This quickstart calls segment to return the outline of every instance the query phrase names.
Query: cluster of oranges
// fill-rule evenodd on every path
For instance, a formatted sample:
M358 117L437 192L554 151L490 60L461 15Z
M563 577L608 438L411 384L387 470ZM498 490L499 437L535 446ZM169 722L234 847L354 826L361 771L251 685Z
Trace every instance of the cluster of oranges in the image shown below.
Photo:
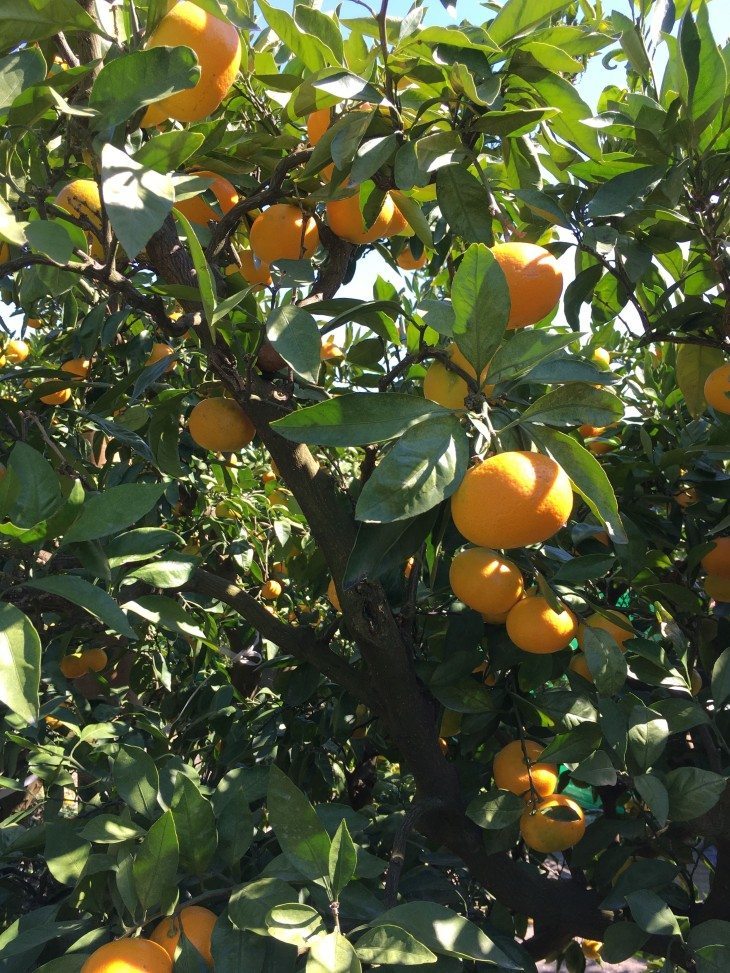
M107 653L103 649L95 648L76 652L66 655L61 659L59 667L64 676L68 679L75 679L84 676L90 672L101 672L106 668L108 661Z
M492 772L495 785L524 799L527 803L520 819L520 830L526 845L535 851L546 854L564 851L578 843L583 836L586 827L584 813L579 804L565 795L555 793L558 782L558 769L556 765L539 760L544 749L538 742L527 740L516 740L503 747L494 758Z
M177 915L165 918L157 925L148 939L121 939L105 944L94 951L81 968L81 973L121 973L125 971L138 971L146 973L172 973L175 956L182 934L198 953L207 967L212 968L213 962L211 947L212 936L217 917L213 912L201 906L191 905L181 909Z

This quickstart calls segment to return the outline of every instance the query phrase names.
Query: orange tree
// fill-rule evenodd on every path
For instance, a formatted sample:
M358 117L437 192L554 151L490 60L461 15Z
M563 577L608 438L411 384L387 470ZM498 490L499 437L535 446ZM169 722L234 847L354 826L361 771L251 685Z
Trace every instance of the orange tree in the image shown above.
M0 286L6 306L0 421L0 696L3 718L0 853L0 966L15 973L126 970L354 971L371 966L530 970L539 956L565 957L572 971L597 954L614 963L637 953L667 958L663 969L722 970L730 944L727 705L730 694L729 380L728 137L727 54L712 37L705 3L634 3L634 19L587 2L519 0L485 4L484 23L433 27L418 5L401 19L363 4L328 15L302 2L290 13L264 2L80 3L71 0L1 0ZM593 113L575 85L595 57L617 69ZM370 250L404 273L401 287L368 276ZM356 274L372 299L337 296ZM658 47L670 54L662 77L656 73Z

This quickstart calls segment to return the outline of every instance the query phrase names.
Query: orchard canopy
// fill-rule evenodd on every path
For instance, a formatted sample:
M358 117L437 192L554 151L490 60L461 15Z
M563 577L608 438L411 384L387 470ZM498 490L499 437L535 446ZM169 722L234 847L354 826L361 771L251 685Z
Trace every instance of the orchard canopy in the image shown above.
M270 973L533 971L545 956L580 973L590 958L616 964L635 956L666 972L717 973L730 968L730 54L706 0L631 0L622 12L602 0L494 0L457 9L345 0L334 8L239 0L0 0L0 970L4 973Z

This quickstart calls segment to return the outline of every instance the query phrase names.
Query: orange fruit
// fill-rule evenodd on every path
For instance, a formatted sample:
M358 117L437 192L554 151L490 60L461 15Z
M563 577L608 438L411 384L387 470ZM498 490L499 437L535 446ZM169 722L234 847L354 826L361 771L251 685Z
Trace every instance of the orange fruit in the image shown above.
M711 575L716 575L725 578L730 578L730 535L714 539L714 547L703 557L701 562L702 566L707 573Z
M572 656L568 668L580 676L588 682L593 683L595 679L588 666L587 660L584 653L579 651Z
M335 583L333 579L331 579L327 588L326 596L337 612L341 612L342 611Z
M366 244L401 231L402 227L396 229L399 224L396 214L396 207L390 196L386 194L378 214L371 226L366 228L360 205L360 197L357 188L353 194L345 198L327 203L326 209L329 226L337 236L354 244Z
M221 215L230 211L239 200L238 192L229 180L222 176L207 170L196 171L189 174L210 180L207 191L211 191L218 203L220 212L216 211L205 199L203 194L174 203L175 208L185 216L190 222L207 228L211 221L218 222Z
M490 664L488 660L486 660L472 670L473 674L482 676L482 682L486 685L491 687L496 685L497 679L496 675L491 670Z
M526 845L533 850L547 854L565 850L577 844L584 835L586 826L584 814L580 806L573 800L561 794L552 794L533 805L529 804L520 820L520 830ZM562 819L562 817L552 817L550 813L552 809L564 809L572 814L572 819Z
M608 368L610 364L611 358L610 352L606 349L598 346L594 351L592 355L592 361L605 367Z
M299 207L289 204L280 203L271 206L260 214L255 220L249 233L251 248L258 259L268 264L281 259L295 260L312 258L319 245L319 235L317 225L313 218L304 214Z
M525 741L524 748L521 740L515 740L505 746L496 754L493 764L493 778L497 787L520 796L531 794L531 786L540 797L546 797L554 792L558 779L558 767L550 763L540 763L539 758L545 748L539 743L529 740Z
M271 286L272 280L269 265L259 260L250 249L239 249L238 254L240 262L240 267L234 264L227 268L226 273L240 273L244 280L251 285L256 285Z
M264 484L276 481L277 477L273 471L266 471L262 476L262 483Z
M396 258L396 263L399 268L406 270L415 270L422 269L428 261L427 253L424 248L419 258L414 257L409 245L406 245Z
M100 236L102 223L101 218L101 198L98 184L94 180L86 179L75 179L59 191L55 199L56 204L70 214L80 220L86 230L91 249L91 256L95 259L100 261L104 259L104 249ZM93 231L87 230L90 223Z
M604 631L611 635L618 644L623 652L625 648L625 643L636 635L627 617L623 614L614 610L607 610L606 616L595 613L588 617L585 622L580 625L577 635L579 647L583 650L583 633L586 626ZM621 625L627 626L629 631Z
M531 325L541 320L556 307L562 294L563 278L555 257L544 248L530 243L520 242L510 242L496 245L492 248L492 253L505 275L511 302L511 308L507 327L511 330Z
M204 907L192 905L183 908L178 916L168 917L162 920L155 928L150 937L150 941L160 945L172 961L181 935L181 927L187 939L204 959L208 966L212 966L213 962L211 951L211 940L213 929L218 917L212 912Z
M507 633L514 644L524 651L533 654L550 654L564 649L577 634L579 623L577 618L567 607L560 613L554 611L544 597L538 594L531 594L515 605L510 611L506 621Z
M716 575L709 575L705 578L704 587L706 594L717 602L725 603L730 601L730 577L724 577Z
M499 614L509 610L522 596L524 588L524 581L521 571L512 562L500 557L491 549L476 547L461 551L454 558L450 566L449 577L451 588L456 597L467 606L479 612L490 614Z
M469 390L466 382L461 376L447 368L442 362L435 359L428 368L424 377L423 387L424 397L451 410L463 409ZM446 350L452 362L476 380L476 371L467 360L456 344L452 343ZM481 390L485 396L491 395L494 389L493 385L486 384L488 366L482 371L481 380Z
M603 455L615 449L615 444L614 444L607 440L596 439L587 444L587 449L594 455L598 456Z
M599 436L606 431L607 427L599 427L585 424L578 426L578 433L584 438L591 438Z
M144 365L149 366L155 364L161 360L169 357L170 359L164 373L166 374L174 370L177 363L171 356L175 356L175 350L168 344L160 342L155 342L147 359Z
M690 675L690 687L691 695L697 696L703 687L703 680L701 674L697 669L693 669Z
M541 453L509 451L490 457L468 471L452 498L451 509L455 525L466 539L480 546L496 548L514 548L545 541L565 524L572 510L573 498L571 483L566 473L555 461Z
M331 108L326 108L313 111L307 118L307 135L310 143L313 147L319 142L331 124Z
M4 241L0 241L0 264L7 263L10 259L10 250L8 245Z
M26 342L20 339L11 339L7 342L4 353L10 363L20 364L26 360L30 352L30 347Z
M68 679L73 679L78 678L86 674L89 670L88 665L83 653L74 653L63 657L60 662L59 667L63 675Z
M71 390L69 387L65 387L53 392L40 396L40 401L46 404L53 406L62 405L69 401L71 397Z
M322 342L320 350L320 361L339 360L344 359L344 351L335 342L334 336L330 335Z
M287 567L285 563L280 561L272 563L272 573L277 574L280 576L285 577L288 575L288 571Z
M81 973L172 973L173 966L171 957L162 946L150 940L140 939L122 939L104 945L94 951L81 968Z
M188 430L195 443L205 449L215 452L231 452L238 451L252 441L255 435L255 427L242 408L233 399L219 398L208 398L200 401L190 413L187 424Z
M411 557L405 562L404 569L404 577L406 580L410 579L412 573L415 565L415 557Z
M268 503L273 506L278 505L287 506L287 496L285 492L281 490L276 489L267 495L267 499Z
M25 325L33 330L37 330L42 328L45 326L45 322L41 319L37 318L26 318Z
M146 43L146 48L185 46L194 50L201 72L197 83L193 87L168 96L149 106L142 121L142 127L157 126L170 118L185 122L194 122L204 119L217 109L232 86L240 65L241 46L237 29L231 23L223 21L188 0L180 0L164 16Z
M581 942L581 950L586 958L595 962L600 962L601 958L601 951L603 947L603 942L594 940L584 939Z
M276 580L270 579L264 583L261 589L261 597L265 600L276 600L281 594L283 589L281 583Z
M87 378L90 368L90 363L89 359L83 358L76 358L67 361L61 365L61 369L81 379Z
M730 361L714 370L707 377L704 387L704 396L706 403L720 413L730 414Z
M674 495L674 500L680 507L685 508L692 506L699 502L700 497L695 487L690 486L681 489L676 493Z
M500 625L505 623L509 613L509 610L504 612L486 613L481 613L484 622L491 625Z
M102 648L95 648L82 652L82 658L87 667L87 671L99 672L106 668L108 661L107 653Z

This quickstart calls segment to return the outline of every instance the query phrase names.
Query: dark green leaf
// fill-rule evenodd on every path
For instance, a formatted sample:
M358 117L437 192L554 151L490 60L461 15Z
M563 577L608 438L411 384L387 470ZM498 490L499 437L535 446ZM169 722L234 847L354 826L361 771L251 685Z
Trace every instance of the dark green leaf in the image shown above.
M315 72L326 66L329 62L329 48L316 37L300 29L289 13L271 6L266 0L261 0L259 6L267 23L284 44L295 54L299 57L307 69Z
M601 953L602 959L608 963L618 964L633 957L641 948L648 938L648 934L633 922L620 921L610 925L604 935L604 943Z
M0 602L0 701L12 711L29 723L37 721L39 705L39 690L41 663L41 644L37 631L24 613L11 604Z
M693 418L699 417L708 407L704 397L704 385L709 374L724 363L724 356L720 349L694 344L681 344L677 347L676 356L676 375L677 383L684 397L688 409Z
M132 870L136 894L143 909L148 911L171 902L176 892L176 881L179 853L174 819L171 811L167 811L152 825L135 856Z
M67 32L82 31L103 34L102 30L76 0L0 0L0 50L6 51L22 43L28 45L34 41L41 40L62 31Z
M627 675L627 667L623 654L613 638L607 633L599 629L586 626L583 633L583 649L589 669L594 678L595 684L598 692L605 696L610 696L618 693L623 686Z
M570 5L569 0L508 0L502 6L496 17L488 26L489 37L497 44L503 47L508 45L514 40L530 31Z
M525 803L523 799L508 791L494 790L473 799L468 806L466 812L467 816L483 829L492 830L500 830L518 821L525 810Z
M43 456L24 442L16 442L11 451L7 465L7 473L0 486L0 506L2 514L18 527L31 528L53 514L63 503L63 496L58 478L53 468Z
M459 348L479 376L503 339L510 311L510 298L505 275L489 249L483 244L472 244L467 250L454 277L452 288L452 305L454 312L454 338Z
M175 791L170 807L174 820L178 840L180 860L181 865L196 875L204 875L216 851L217 839L215 816L210 801L203 795L195 782L184 773L179 773L175 782Z
M238 929L252 931L261 936L267 936L266 917L272 908L278 905L289 903L297 900L297 894L291 886L276 878L262 878L239 887L231 895L228 906L228 914L232 922Z
M464 167L459 165L449 165L439 169L436 178L437 198L442 214L454 233L469 243L483 243L491 245L494 241L489 200L483 184Z
M150 820L159 813L158 797L159 785L159 777L153 758L142 748L125 744L119 751L114 761L113 768L114 783L121 797L130 809Z
M661 827L666 824L669 812L669 798L667 790L659 778L651 774L635 775L633 783L635 788L642 799L648 806Z
M667 722L663 717L642 705L635 705L630 712L628 736L629 752L634 770L641 774L646 773L659 759L664 751L669 735Z
M390 965L397 964L405 966L428 964L437 962L437 957L430 949L405 930L395 925L381 925L368 931L355 943L355 951L362 962L378 965Z
M197 277L197 283L206 322L214 339L216 335L215 324L215 315L217 300L214 279L195 231L188 220L179 211L175 209L174 216L187 241Z
M17 95L27 88L43 81L46 75L47 67L41 51L33 48L25 48L0 59L0 114L4 114L11 106Z
M54 594L82 608L110 629L130 639L136 640L137 635L130 625L126 616L116 602L107 592L77 576L67 575L50 577L24 582L25 586Z
M696 7L696 21L692 14L693 5L688 6L681 21L678 38L683 70L680 74L682 81L686 80L686 86L680 83L680 91L697 134L701 133L713 120L723 104L727 74L725 62L711 31L707 6L704 0Z
M240 772L240 768L234 768L224 776L213 793L211 799L215 814L218 834L218 852L227 864L233 865L239 862L250 846L253 838L253 821Z
M204 638L205 634L192 616L174 599L159 595L147 595L126 603L123 608L143 618L151 624L183 635Z
M540 760L548 760L553 763L576 763L586 758L601 746L602 739L601 727L594 723L584 722L566 732L557 734L544 750L541 755Z
M340 932L334 932L317 938L312 942L306 964L306 973L361 973L361 965L352 945Z
M76 543L101 538L125 529L143 518L155 506L165 489L164 484L156 484L134 483L111 487L101 493L90 496L86 499L80 515L67 532L63 540L64 544Z
M148 169L163 173L171 172L181 167L183 163L201 147L205 139L203 133L183 130L177 130L158 134L142 145L134 154L134 159Z
M280 846L290 863L307 878L315 880L325 878L329 875L330 838L318 819L313 807L305 796L275 764L271 768L267 804L270 822Z
M351 837L345 820L343 818L332 840L329 855L329 879L332 895L338 899L342 891L354 877L357 863L357 851Z
M86 239L82 230L65 220L58 219L50 220L34 220L27 224L26 231L27 240L32 249L47 256L61 264L74 258L73 248L86 249Z
M196 558L172 555L169 559L157 561L143 566L130 573L128 577L143 581L155 587L162 588L178 588L187 583L193 576L198 562Z
M672 936L681 934L676 918L663 899L650 890L642 890L626 894L626 900L632 915L638 926L646 932L652 935Z
M520 422L537 422L560 427L576 426L585 423L596 426L607 426L621 418L623 414L623 405L620 399L611 392L588 385L577 383L572 385L555 388L536 400L522 412Z
M659 183L665 171L657 166L644 166L616 176L602 184L586 207L586 211L591 218L596 219L612 216L624 216L641 204L645 195Z
M274 309L270 314L266 325L267 335L274 348L294 371L310 382L316 383L320 366L320 336L315 319L310 313L293 305L285 305Z
M387 524L360 524L353 549L350 555L342 584L347 587L365 578L379 578L394 570L402 569L406 560L416 552L432 529L436 515L436 511L431 511L419 517Z
M669 820L674 822L691 820L705 813L715 806L725 790L726 782L723 776L700 768L687 766L678 768L667 773L665 781L669 797Z
M713 699L716 706L721 706L730 696L730 648L724 650L715 663L712 670L711 685Z
M575 335L553 334L543 330L521 329L510 333L493 357L489 369L489 382L495 385L527 374L537 365L575 340Z

